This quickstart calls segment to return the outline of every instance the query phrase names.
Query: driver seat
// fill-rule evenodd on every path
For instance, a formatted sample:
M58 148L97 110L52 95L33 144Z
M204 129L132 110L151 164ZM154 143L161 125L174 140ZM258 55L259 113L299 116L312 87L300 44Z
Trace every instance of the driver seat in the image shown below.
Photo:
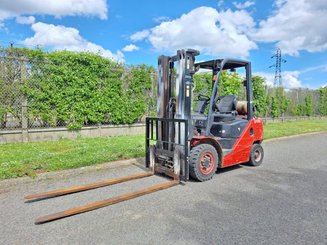
M227 95L223 96L219 96L217 101L216 106L218 110L214 115L214 121L216 122L223 121L223 122L235 120L236 117L238 113L237 112L237 96L233 95Z

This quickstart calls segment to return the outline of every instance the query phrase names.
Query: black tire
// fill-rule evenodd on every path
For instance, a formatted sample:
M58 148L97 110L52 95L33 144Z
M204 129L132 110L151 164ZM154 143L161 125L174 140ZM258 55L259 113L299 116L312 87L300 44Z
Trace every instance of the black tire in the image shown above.
M248 165L253 166L257 166L261 165L264 157L264 151L261 145L259 144L253 144L250 155L250 159L248 163Z
M212 145L208 144L201 144L191 149L189 156L189 168L190 176L194 179L203 182L211 179L215 173L217 169L218 165L218 154L216 150Z

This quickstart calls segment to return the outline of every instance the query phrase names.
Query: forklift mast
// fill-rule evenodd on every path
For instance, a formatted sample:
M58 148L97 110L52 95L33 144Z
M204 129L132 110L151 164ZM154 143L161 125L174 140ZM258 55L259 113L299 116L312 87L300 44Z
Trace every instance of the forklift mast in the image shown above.
M199 51L191 49L185 50L178 50L176 56L160 56L158 59L158 77L157 100L157 117L164 119L183 119L188 121L188 139L192 138L192 125L191 110L192 100L193 76L196 71L195 68L195 56L199 55ZM172 140L173 135L170 128L167 126L159 129L159 140L167 141Z
M177 180L181 179L185 181L189 180L189 168L187 160L193 130L191 112L193 80L193 76L196 71L195 66L195 57L200 52L192 49L178 50L176 56L160 56L158 60L157 117L150 118L146 118L146 166L152 168L152 170L172 177ZM155 141L155 145L150 143Z

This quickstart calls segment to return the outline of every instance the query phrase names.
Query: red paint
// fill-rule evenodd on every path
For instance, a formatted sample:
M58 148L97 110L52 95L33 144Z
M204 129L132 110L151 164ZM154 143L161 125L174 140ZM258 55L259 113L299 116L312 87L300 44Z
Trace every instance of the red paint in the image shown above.
M221 150L222 148L220 144L214 137L208 136L193 136L192 140L191 141L191 147L195 147L197 145L202 144L204 143L213 145L217 150L217 146L221 152Z
M248 124L239 138L237 139L232 148L233 152L223 157L221 165L222 167L226 167L236 165L242 163L248 162L250 158L250 154L251 148L254 142L262 142L263 138L263 123L261 118L254 118L249 121ZM191 141L191 147L201 144L205 143L213 145L221 156L222 148L220 144L214 137L206 136L194 136ZM250 134L251 128L253 129L253 135Z
M200 161L200 169L201 173L206 175L210 173L213 169L215 164L214 163L215 160L213 154L210 152L206 152L201 156ZM209 160L209 166L206 168L205 164L203 163L207 160Z
M263 139L263 123L261 118L255 118L251 119L241 135L235 143L233 147L233 152L227 155L223 158L223 162L222 166L225 167L234 165L246 162L248 162L250 158L250 154L251 148L254 142L261 142ZM253 131L253 133L251 136L250 131L252 127Z

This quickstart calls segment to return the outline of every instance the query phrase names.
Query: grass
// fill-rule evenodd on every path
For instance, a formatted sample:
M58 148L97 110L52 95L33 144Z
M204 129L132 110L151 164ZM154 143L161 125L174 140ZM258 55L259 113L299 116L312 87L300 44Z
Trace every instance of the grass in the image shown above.
M322 120L317 119L313 120L288 121L281 123L282 122L276 123L271 123L264 125L264 137L265 139L269 139L278 137L295 135L314 132L327 131L327 120Z
M13 178L27 175L30 176L35 176L37 172L42 172L69 169L122 159L138 157L144 155L144 135L128 136L102 138L88 138L72 140L63 140L52 142L18 143L0 145L0 179Z
M117 160L144 156L144 135L134 135L132 136L126 136L103 138L88 138L73 140L62 140L54 142L18 143L0 145L0 180L3 179L19 177L28 175L32 177L41 172L69 169ZM265 139L273 138L312 132L327 131L327 120L307 120L303 121L290 121L282 123L272 123L265 125Z

